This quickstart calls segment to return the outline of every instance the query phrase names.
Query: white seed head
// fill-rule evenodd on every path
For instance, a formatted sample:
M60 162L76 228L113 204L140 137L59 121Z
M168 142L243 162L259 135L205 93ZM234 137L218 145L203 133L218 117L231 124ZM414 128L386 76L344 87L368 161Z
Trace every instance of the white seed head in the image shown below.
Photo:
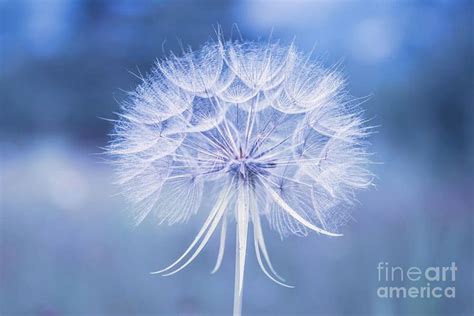
M353 201L355 191L366 188L371 184L372 176L365 166L369 163L366 138L370 130L365 124L356 100L351 100L345 89L345 79L336 69L327 69L296 50L294 45L284 46L278 43L234 42L219 42L206 45L196 52L189 51L180 57L173 56L157 63L153 71L132 94L130 101L124 106L108 149L118 170L118 181L123 188L125 196L133 203L137 224L153 213L159 223L175 224L187 221L200 208L202 199L214 199L214 205L201 231L183 256L162 272L168 271L179 263L197 246L193 256L174 272L187 265L202 249L218 224L222 223L221 244L225 239L225 229L228 219L237 221L238 244L245 249L248 223L253 222L257 258L264 272L276 282L281 284L270 263L263 239L260 217L265 216L271 225L282 237L292 234L304 236L311 230L334 237L348 217L346 211ZM222 243L216 268L220 265L224 247ZM236 292L241 294L241 285L236 278ZM238 252L239 261L245 261L245 253ZM239 262L239 274L243 274L243 263Z

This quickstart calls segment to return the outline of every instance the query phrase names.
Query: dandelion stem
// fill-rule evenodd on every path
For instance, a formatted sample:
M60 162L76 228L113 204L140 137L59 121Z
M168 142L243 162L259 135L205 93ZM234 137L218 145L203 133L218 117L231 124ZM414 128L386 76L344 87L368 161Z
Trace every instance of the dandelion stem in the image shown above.
M235 276L234 300L233 316L240 316L242 308L243 284L246 254L249 213L249 187L240 183L239 185L237 201L236 205L237 219L236 242L236 253Z

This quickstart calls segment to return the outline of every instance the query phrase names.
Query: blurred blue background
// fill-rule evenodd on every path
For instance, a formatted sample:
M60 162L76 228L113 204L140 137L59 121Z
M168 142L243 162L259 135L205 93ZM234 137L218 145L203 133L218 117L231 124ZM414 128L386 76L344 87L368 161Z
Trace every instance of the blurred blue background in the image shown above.
M201 213L184 226L156 226L148 221L134 230L125 205L112 183L112 171L99 154L113 124L100 118L111 118L127 95L140 81L129 72L147 71L167 50L180 51L180 42L196 48L215 34L214 29L218 22L227 35L235 22L246 40L267 37L273 29L273 38L296 43L304 52L312 49L330 65L342 60L353 96L372 96L364 106L379 131L371 139L377 163L371 170L378 176L376 189L362 193L343 238L333 239L315 235L305 238L292 237L283 241L266 227L270 253L278 272L297 288L288 290L269 281L259 269L252 254L248 258L243 310L246 315L473 315L474 183L473 1L230 1L152 1L33 0L27 1L0 1L0 51L1 61L0 84L0 177L0 315L145 315L230 314L232 306L234 257L231 250L226 256L220 273L209 275L217 254L217 237L189 268L168 279L147 274L166 265L181 254L199 228L205 214ZM447 265L454 261L458 267L455 299L381 299L376 296L378 261L405 267Z

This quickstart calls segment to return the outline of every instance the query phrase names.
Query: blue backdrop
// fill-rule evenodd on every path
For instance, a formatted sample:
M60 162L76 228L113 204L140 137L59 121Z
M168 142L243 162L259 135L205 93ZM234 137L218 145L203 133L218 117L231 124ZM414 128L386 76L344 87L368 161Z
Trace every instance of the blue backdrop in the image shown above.
M180 51L180 43L196 48L211 37L217 24L229 35L235 22L246 40L271 37L290 43L293 39L302 51L311 51L329 65L341 61L353 96L372 96L364 105L378 132L371 138L375 161L376 189L361 193L351 216L355 219L343 230L345 237L333 239L315 235L305 238L292 237L281 241L276 233L264 227L275 267L296 289L281 288L266 278L251 255L248 259L243 314L258 315L473 315L473 272L474 184L473 5L472 1L216 1L92 1L33 0L27 1L1 1L0 51L1 61L0 84L0 196L0 315L122 315L229 314L232 307L234 256L227 253L220 273L210 276L217 252L217 237L191 266L169 279L147 274L168 264L182 252L199 228L205 215L202 211L187 224L169 227L148 221L134 230L125 204L112 183L113 173L100 154L113 124L100 118L109 118L139 81L131 72L146 71L169 50ZM403 268L457 265L456 298L404 299L385 299L377 297L379 261Z

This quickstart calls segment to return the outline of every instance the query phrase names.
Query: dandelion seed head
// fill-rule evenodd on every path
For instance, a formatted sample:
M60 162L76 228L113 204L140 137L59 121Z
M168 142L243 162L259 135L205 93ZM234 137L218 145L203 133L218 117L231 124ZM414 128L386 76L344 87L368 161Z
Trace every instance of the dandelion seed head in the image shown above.
M108 148L117 168L118 180L126 197L132 202L137 224L151 214L160 223L174 224L184 222L197 212L203 199L214 199L215 203L202 230L184 256L200 243L194 254L198 254L221 221L223 232L228 219L236 222L238 245L246 244L248 223L252 221L258 261L265 273L279 284L268 257L263 239L260 217L267 218L270 226L282 236L294 235L305 236L311 230L328 235L335 235L348 217L346 209L355 201L355 192L371 185L372 175L366 168L369 161L366 138L370 131L359 107L360 100L352 99L346 91L345 77L335 68L327 68L298 51L295 46L273 43L217 41L207 44L197 51L189 51L180 56L173 55L157 63L152 71L131 95L130 100L124 105ZM245 260L245 254L237 251L239 261ZM171 269L185 258L182 257L164 271ZM241 282L236 281L236 293L240 293ZM243 274L243 263L239 262L239 274Z

